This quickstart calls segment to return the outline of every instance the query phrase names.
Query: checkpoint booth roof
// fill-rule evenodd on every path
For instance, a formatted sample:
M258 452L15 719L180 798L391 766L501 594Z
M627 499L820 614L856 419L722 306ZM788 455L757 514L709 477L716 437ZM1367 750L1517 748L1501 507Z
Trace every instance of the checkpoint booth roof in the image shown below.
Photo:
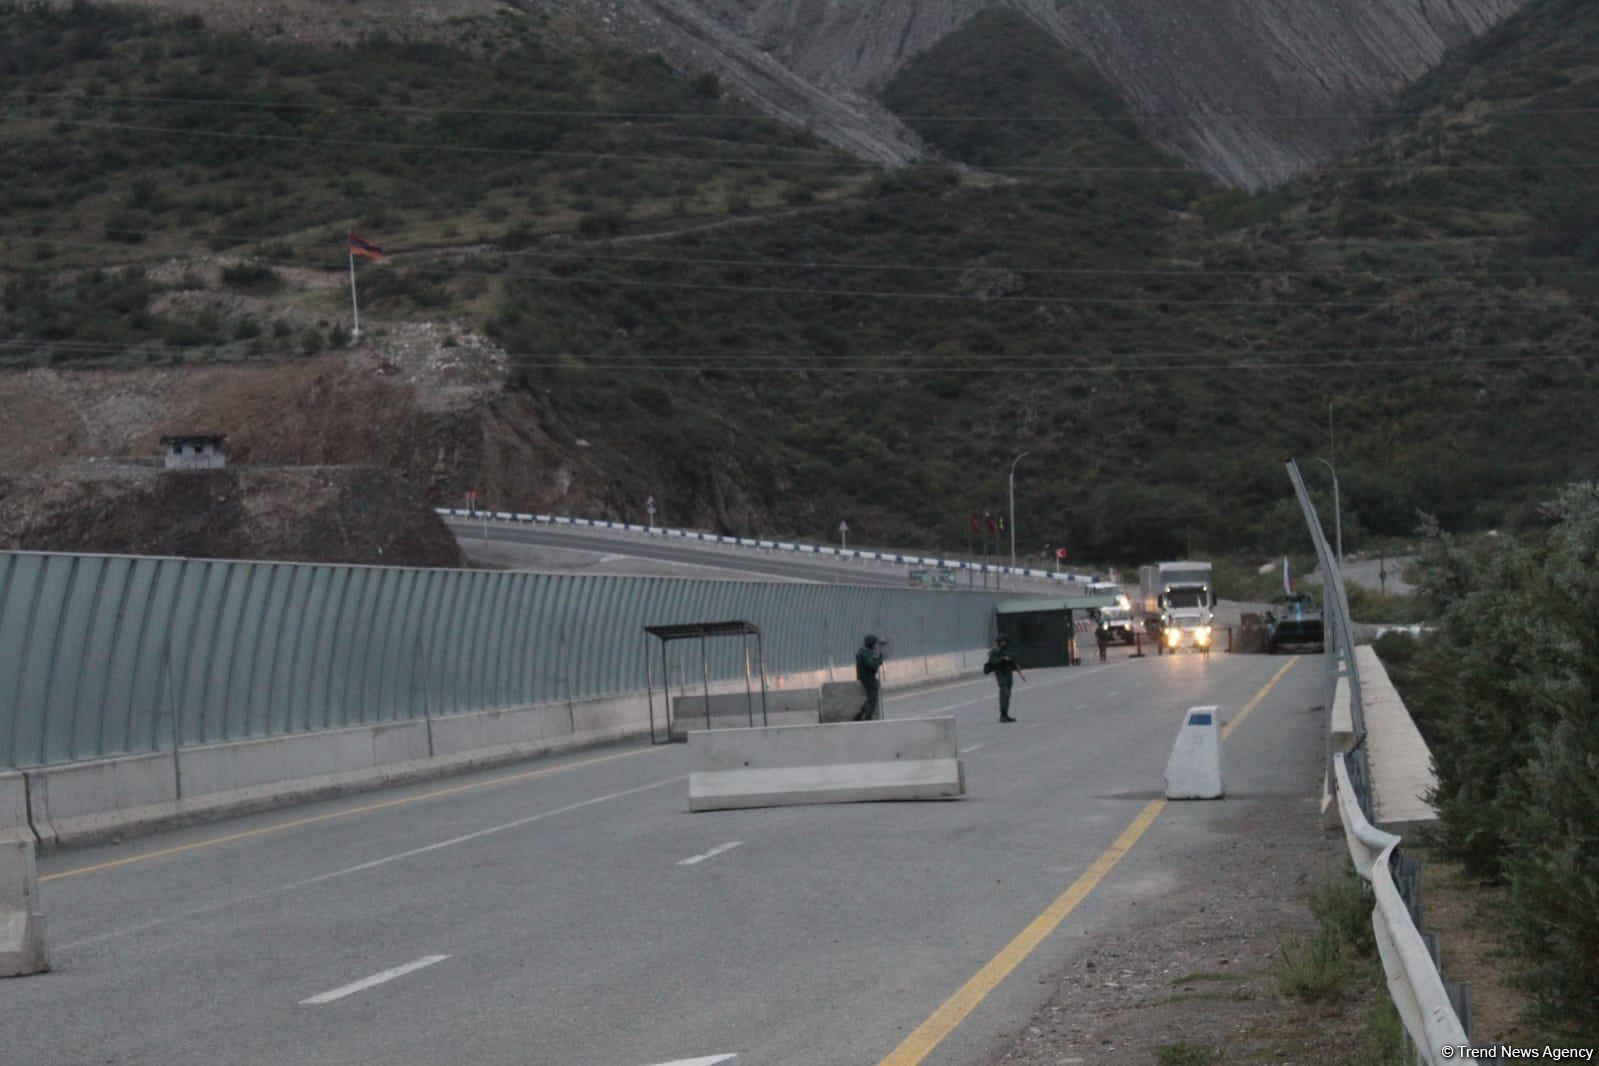
M1093 594L1056 597L1028 597L1002 601L995 606L995 637L1002 636L1009 638L1009 653L1023 669L1072 665L1074 621L1079 618L1086 618L1096 609L1116 606L1114 595Z
M685 727L675 719L672 709L672 676L667 647L675 641L699 640L699 681L704 698L705 728L711 728L711 712L709 640L736 637L742 640L746 703L749 726L755 725L754 677L759 676L760 725L767 725L767 684L764 669L764 644L762 632L755 624L741 620L650 625L643 627L646 634L660 641L660 659L664 731L657 731L654 661L650 648L646 647L646 674L652 744L687 739ZM682 686L687 689L687 667L683 666L680 672ZM752 666L749 639L754 636L756 655Z

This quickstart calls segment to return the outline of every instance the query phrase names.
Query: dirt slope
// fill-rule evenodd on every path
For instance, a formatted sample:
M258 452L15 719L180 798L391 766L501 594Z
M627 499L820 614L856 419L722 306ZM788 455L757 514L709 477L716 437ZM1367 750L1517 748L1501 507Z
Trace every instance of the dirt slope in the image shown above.
M430 566L462 566L461 551L446 526L416 492L392 472L368 467L232 467L212 471L166 472L153 465L85 464L19 478L0 478L0 548L197 557Z

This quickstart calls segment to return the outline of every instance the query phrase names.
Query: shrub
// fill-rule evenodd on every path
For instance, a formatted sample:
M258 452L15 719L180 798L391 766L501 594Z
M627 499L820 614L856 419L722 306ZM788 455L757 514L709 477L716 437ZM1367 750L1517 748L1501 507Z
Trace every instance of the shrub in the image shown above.
M225 286L241 289L262 290L277 288L281 283L281 277L274 269L258 264L243 263L222 268L221 278Z

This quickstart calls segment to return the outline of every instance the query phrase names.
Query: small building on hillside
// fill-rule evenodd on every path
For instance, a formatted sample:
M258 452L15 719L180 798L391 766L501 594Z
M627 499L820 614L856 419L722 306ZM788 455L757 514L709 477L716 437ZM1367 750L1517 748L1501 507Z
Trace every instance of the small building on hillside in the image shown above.
M168 470L203 470L223 468L226 464L223 443L226 438L222 433L197 433L191 434L162 436L161 441L166 450L164 468Z

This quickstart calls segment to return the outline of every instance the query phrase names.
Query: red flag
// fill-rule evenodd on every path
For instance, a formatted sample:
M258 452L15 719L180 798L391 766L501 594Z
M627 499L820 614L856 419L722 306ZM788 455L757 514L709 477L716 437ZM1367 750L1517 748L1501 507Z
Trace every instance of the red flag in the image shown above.
M350 252L354 255L380 260L385 258L385 253L380 246L353 233L348 233L348 243Z
M997 532L997 528L995 519L992 513L985 513L985 517L988 530L991 532Z
M972 533L981 533L979 517L975 514L969 515L970 527Z

